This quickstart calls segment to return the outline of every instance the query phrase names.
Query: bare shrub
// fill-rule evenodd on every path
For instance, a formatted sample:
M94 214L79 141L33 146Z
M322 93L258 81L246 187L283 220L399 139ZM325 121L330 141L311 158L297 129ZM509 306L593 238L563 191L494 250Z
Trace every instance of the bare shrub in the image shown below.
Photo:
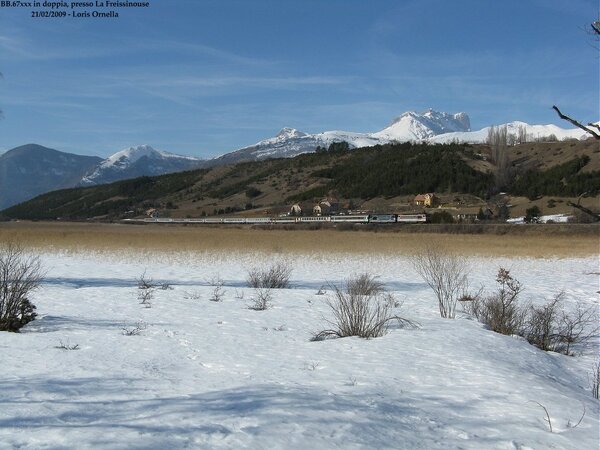
M185 292L184 298L187 299L194 300L198 300L202 298L202 296L200 292L198 291L193 291L189 292Z
M579 302L573 309L566 310L562 305L563 293L559 293L553 300L539 307L532 306L529 311L523 336L532 344L543 350L559 352L568 355L573 354L573 345L584 344L598 334L598 314L595 306L586 306Z
M355 276L354 278L347 280L347 292L352 294L355 293L359 295L376 295L384 291L384 284L377 280L378 277L372 275L368 273L363 273Z
M343 287L333 286L334 298L328 298L327 303L333 314L333 320L327 322L333 327L322 331L313 336L313 340L320 340L332 337L339 337L358 336L364 338L380 337L387 332L390 322L395 321L401 326L414 325L410 320L392 314L393 303L389 294L385 295L381 284L375 283L375 278L367 274L363 274L346 281Z
M144 288L138 292L138 299L142 305L143 305L147 308L151 308L152 305L152 301L154 297L154 288Z
M530 402L535 403L543 409L545 413L546 417L544 420L546 421L549 427L549 431L552 433L553 431L552 422L548 411L546 407L540 403L536 401L530 400Z
M59 340L59 345L55 346L55 348L65 350L78 350L79 348L79 344L71 344L68 342L66 342L66 343L61 340Z
M508 270L500 267L496 280L499 285L497 293L484 298L479 295L472 298L463 299L465 310L494 331L506 335L519 335L525 338L531 344L545 351L554 351L569 355L573 354L573 345L583 344L595 337L599 331L597 307L577 303L574 308L567 309L563 307L563 300L564 296L562 292L557 295L551 300L541 305L520 306L518 302L519 296L523 289L520 283L510 275Z
M316 371L319 367L320 366L320 362L318 361L312 361L308 362L305 362L304 365L304 370L312 371Z
M572 354L572 345L584 344L597 336L599 329L599 319L597 306L593 305L588 305L578 302L573 310L568 310L562 309L558 317L557 330L557 343L554 350L568 355Z
M135 324L135 326L131 327L123 327L122 330L122 334L126 336L131 336L140 335L143 331L147 329L147 324L141 321Z
M401 307L403 303L395 298L392 294L387 293L383 295L383 300L387 307L391 309L393 308L397 308Z
M258 311L262 311L267 309L271 307L272 297L271 292L269 288L258 288L255 290L254 303L248 307L250 309Z
M215 302L221 302L226 291L225 291L223 287L225 283L223 279L218 275L212 277L209 281L209 285L214 287L213 292L209 300Z
M533 345L543 350L547 351L554 350L557 338L556 329L559 311L559 304L562 297L562 293L547 303L540 306L531 306L525 322L525 328L523 332L524 337Z
M156 286L152 278L148 277L146 274L146 270L144 270L143 274L139 277L136 280L139 289L144 290L150 289L154 289Z
M222 286L224 285L224 281L219 274L212 276L207 282L209 286Z
M583 407L582 415L579 420L575 425L572 424L570 419L568 419L566 427L569 428L573 429L578 427L581 423L584 417L585 417L586 411L585 403L582 402L582 409Z
M455 318L456 306L459 299L463 297L468 289L468 265L465 258L442 250L429 248L420 254L414 257L412 263L414 268L417 272L432 289L437 297L440 314L442 318Z
M210 298L210 301L217 302L221 302L226 291L224 290L222 285L218 285L214 287L212 295Z
M38 288L43 278L42 266L39 257L28 253L19 245L11 243L0 246L0 331L18 332L22 327L36 318L36 308L27 297Z
M522 289L521 284L511 276L509 271L500 267L496 279L499 286L498 292L490 296L483 298L480 296L476 296L469 301L464 303L466 311L488 326L492 330L498 333L509 335L518 334L522 332L524 322L526 318L526 309L520 307L518 303L518 297Z
M600 399L600 359L593 367L592 373L590 374L589 379L590 388L593 396L596 399Z
M247 282L250 287L259 288L266 288L270 289L275 288L289 288L289 279L293 268L286 262L281 261L276 263L275 263L266 269L255 268L249 269Z

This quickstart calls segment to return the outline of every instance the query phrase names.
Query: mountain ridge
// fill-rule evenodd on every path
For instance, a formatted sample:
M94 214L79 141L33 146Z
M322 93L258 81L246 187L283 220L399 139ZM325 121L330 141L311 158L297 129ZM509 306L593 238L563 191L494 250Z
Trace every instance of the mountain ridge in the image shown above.
M90 186L143 176L152 176L200 168L277 158L290 158L301 154L314 152L318 147L327 148L335 142L347 142L350 148L356 148L402 142L450 143L454 142L481 143L486 141L490 126L472 132L469 115L465 112L449 113L429 109L421 113L407 111L396 117L383 129L372 133L364 133L336 130L311 134L291 127L284 127L276 135L253 144L210 159L204 159L157 150L147 144L129 147L104 158L84 156L61 152L34 144L17 147L0 155L0 210L40 194L65 187ZM583 139L587 134L581 129L564 129L554 125L531 125L524 122L515 121L505 124L509 133L516 134L522 126L532 141L543 136L555 135L559 139ZM49 150L48 156L52 161L47 164L40 164L35 161L44 161L44 149ZM69 162L69 155L78 160L84 167Z
M82 176L103 159L93 156L86 156L63 152L36 144L26 144L14 148L0 155L0 210L52 190L75 186Z
M78 184L82 186L100 184L141 176L159 175L198 168L204 160L189 156L178 155L173 153L157 150L149 145L139 145L130 147L115 153L102 161L94 170L84 176Z

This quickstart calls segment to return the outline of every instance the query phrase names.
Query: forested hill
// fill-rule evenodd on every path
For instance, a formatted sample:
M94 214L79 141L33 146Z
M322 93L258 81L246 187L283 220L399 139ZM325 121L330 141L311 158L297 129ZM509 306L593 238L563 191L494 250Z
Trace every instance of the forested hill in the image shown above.
M319 151L289 159L276 159L177 173L154 177L144 177L98 186L54 191L3 211L1 215L9 218L30 219L78 219L99 218L114 219L143 215L148 208L159 208L164 214L182 217L249 210L262 213L300 201L314 201L326 196L349 200L356 204L368 200L428 192L468 194L484 199L502 189L529 195L573 195L584 191L596 195L600 185L600 171L594 170L598 159L593 148L582 142L565 153L570 144L546 145L542 148L511 148L511 180L509 185L500 186L496 179L497 168L488 160L488 147L463 145L393 144L350 150L342 142ZM532 159L522 153L526 150L532 156L536 150L540 155L558 155L557 145L562 145L560 155L549 162L542 158Z

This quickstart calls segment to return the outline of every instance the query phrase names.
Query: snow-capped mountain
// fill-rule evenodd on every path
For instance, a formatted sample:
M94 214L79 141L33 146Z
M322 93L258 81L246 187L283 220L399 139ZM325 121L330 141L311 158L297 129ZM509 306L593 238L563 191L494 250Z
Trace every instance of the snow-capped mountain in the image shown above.
M434 136L450 132L466 132L470 131L470 120L468 115L463 112L457 113L452 115L444 112L438 112L430 109L424 113L420 114L413 112L406 112L394 120L388 127L381 131L370 135L375 138L385 141L421 141L426 140Z
M186 156L177 155L172 153L156 150L148 145L141 145L120 151L103 160L95 169L91 171L82 178L80 185L102 184L134 177L159 175L198 168L202 163L202 159Z
M317 147L326 147L335 142L347 142L351 148L388 144L392 142L418 142L441 143L459 142L470 143L486 143L490 126L471 132L469 116L463 112L451 114L430 109L422 113L405 112L391 122L386 128L374 133L362 133L342 131L329 131L313 134L305 133L292 128L283 128L276 136L208 161L207 165L217 165L272 158L291 157L315 151ZM584 139L589 136L581 129L564 129L554 125L531 125L524 122L515 121L505 124L508 133L517 136L521 127L525 127L528 140L532 140L553 135L559 140L567 138Z
M292 128L284 128L274 137L259 142L255 144L221 156L212 160L211 164L233 163L248 160L258 160L268 158L292 157L302 153L312 152L318 147L326 147L335 142L346 142L353 148L384 144L392 142L423 141L443 133L454 132L470 132L470 120L467 114L463 112L451 114L430 109L423 113L407 112L394 119L390 125L382 130L374 133L362 133L343 131L330 131L314 134L308 134Z
M471 132L469 115L462 112L451 114L430 109L422 113L406 112L395 119L384 129L371 133L362 133L343 131L329 131L313 134L305 133L293 128L283 128L276 136L210 160L206 160L157 150L148 145L141 145L120 151L105 159L63 153L32 144L10 150L0 156L0 209L13 205L54 189L107 183L135 177L159 175L203 167L272 158L291 157L304 153L314 152L319 147L327 147L335 142L346 142L353 148L408 141L417 142L442 143L456 142L477 143L486 142L490 126ZM553 135L559 140L567 138L584 139L590 136L579 128L564 129L554 125L533 125L516 121L506 124L508 134L518 135L521 128L525 127L528 141Z

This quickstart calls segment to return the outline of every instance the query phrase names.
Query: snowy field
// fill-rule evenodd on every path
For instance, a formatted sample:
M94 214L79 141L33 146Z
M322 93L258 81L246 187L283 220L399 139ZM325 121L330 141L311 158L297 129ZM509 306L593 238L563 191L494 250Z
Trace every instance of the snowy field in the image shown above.
M19 334L0 333L0 449L177 449L181 448L326 449L384 448L405 449L597 449L599 440L599 402L592 397L588 377L598 357L597 341L574 357L540 351L521 339L493 333L463 315L455 320L440 319L434 295L403 258L327 255L287 257L292 266L291 289L273 290L273 307L263 312L248 309L256 293L244 282L251 266L265 267L286 255L240 254L214 255L43 254L48 277L32 298L40 316ZM327 296L315 295L320 287L366 271L378 276L402 304L397 313L419 323L417 330L392 327L386 336L369 340L350 338L312 342L311 335L327 327ZM540 302L564 290L566 304L582 301L599 305L598 259L594 257L583 259L472 259L472 285L495 289L495 274L501 265L524 285L523 299ZM139 304L136 279L144 272L155 281L169 283L173 289L156 290L150 309ZM209 301L215 288L208 284L218 278L224 281L222 302ZM122 328L132 329L137 323L146 328L139 335L125 336ZM535 401L547 407L553 429L550 433L544 410ZM59 349L61 343L76 350Z

